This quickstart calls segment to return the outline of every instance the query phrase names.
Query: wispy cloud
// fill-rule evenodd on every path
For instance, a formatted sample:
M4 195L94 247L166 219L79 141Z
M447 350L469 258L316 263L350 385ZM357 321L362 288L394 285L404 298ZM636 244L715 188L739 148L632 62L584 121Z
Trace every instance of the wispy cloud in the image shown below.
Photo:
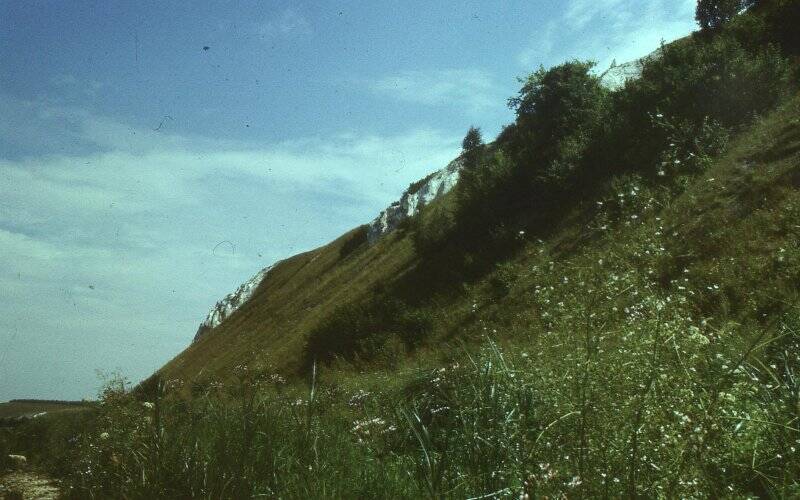
M570 28L579 30L584 28L591 22L597 19L601 21L607 20L615 18L621 14L625 16L623 5L626 0L572 0L567 4L563 19L569 23Z
M313 29L311 24L307 18L292 8L288 8L279 13L267 20L257 26L257 33L261 38L270 39L277 37L304 36L313 34Z
M486 72L476 69L446 69L431 71L406 71L393 75L389 75L369 83L369 87L373 92L403 101L433 106L446 106L466 109L472 112L477 112L496 107L498 102L502 102L505 93L492 76Z
M104 83L96 80L89 80L79 79L74 75L70 73L62 73L52 78L51 83L62 92L69 93L81 93L90 96L95 96L107 86Z
M518 62L527 69L533 69L540 65L551 66L570 59L592 59L598 63L598 71L604 71L613 61L624 62L641 57L655 50L662 40L669 41L685 35L694 30L694 0L681 0L676 2L665 0L651 0L644 2L637 0L571 0L565 3L561 16L550 21L536 33L531 44L523 49L517 56Z
M44 397L82 397L77 391L94 385L94 368L120 369L133 378L145 376L188 344L197 325L213 303L251 275L273 261L323 243L370 218L401 193L408 183L446 164L458 150L458 138L432 129L417 129L393 136L363 135L345 131L330 137L313 137L265 145L179 135L134 126L81 109L36 102L18 103L45 142L55 140L59 148L43 148L47 154L6 155L0 147L0 289L0 399L33 394ZM52 368L42 373L37 359L52 359ZM70 123L68 141L62 141L63 123ZM220 241L231 241L224 251L213 251ZM0 96L0 102L15 102L9 96Z

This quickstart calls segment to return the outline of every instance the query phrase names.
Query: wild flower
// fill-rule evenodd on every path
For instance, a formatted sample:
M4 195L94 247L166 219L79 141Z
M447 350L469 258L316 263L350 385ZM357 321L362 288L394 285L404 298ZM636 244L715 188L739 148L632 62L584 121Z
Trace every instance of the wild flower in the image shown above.
M363 390L360 390L353 394L348 401L348 405L352 408L361 408L365 403L371 395L371 393Z
M374 418L361 420L354 422L351 432L357 436L360 442L372 436L384 434L387 432L394 432L397 428L394 426L387 426L385 420L375 416Z
M430 412L433 416L434 415L448 411L450 408L447 406L441 406L431 409Z
M183 380L175 378L177 379L170 379L165 382L164 387L165 391L173 391L178 390L182 388L184 384Z
M288 382L286 380L282 375L275 373L271 374L269 379L272 384L277 385L279 386L284 385Z

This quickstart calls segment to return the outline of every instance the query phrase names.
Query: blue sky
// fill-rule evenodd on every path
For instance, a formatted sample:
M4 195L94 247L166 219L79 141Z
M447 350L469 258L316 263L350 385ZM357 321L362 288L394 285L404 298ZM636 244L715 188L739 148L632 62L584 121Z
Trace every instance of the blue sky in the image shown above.
M94 397L100 382L96 372L118 371L135 382L148 375L189 344L201 319L218 299L273 261L324 244L348 229L370 220L411 182L443 166L457 154L461 138L470 125L480 126L490 139L513 117L504 102L518 90L518 76L574 58L597 60L599 68L637 58L693 29L694 0L593 0L481 2L448 1L346 2L229 1L225 2L129 1L0 1L0 400L25 397L66 398Z

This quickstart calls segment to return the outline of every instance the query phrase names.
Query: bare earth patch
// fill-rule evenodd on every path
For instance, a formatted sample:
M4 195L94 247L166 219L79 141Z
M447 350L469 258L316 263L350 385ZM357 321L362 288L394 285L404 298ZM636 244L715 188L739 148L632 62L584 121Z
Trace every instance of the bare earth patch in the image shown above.
M56 482L49 478L41 474L30 471L14 471L0 477L0 498L22 498L26 500L54 500L58 498L60 492Z

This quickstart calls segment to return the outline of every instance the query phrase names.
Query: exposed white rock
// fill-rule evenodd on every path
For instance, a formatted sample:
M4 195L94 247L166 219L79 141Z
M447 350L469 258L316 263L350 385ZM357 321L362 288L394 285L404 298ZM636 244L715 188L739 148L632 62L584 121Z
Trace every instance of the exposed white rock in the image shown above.
M393 203L379 214L370 224L368 230L368 243L372 244L385 235L396 229L401 222L419 213L420 209L451 190L457 183L463 163L461 157L452 161L444 168L430 175L418 183L413 184L401 197L398 201Z
M613 91L622 88L628 80L637 79L641 76L642 70L644 63L651 59L657 59L661 57L661 47L655 51L642 58L631 61L618 65L614 63L604 72L599 76L601 85Z
M433 173L424 179L413 185L403 194L399 201L393 203L388 207L369 225L368 240L371 245L385 235L396 229L400 222L417 214L421 208L451 190L457 183L462 165L460 156L442 169ZM217 303L200 326L194 338L195 342L203 336L218 326L250 299L258 287L277 263L262 270L238 288Z
M214 307L200 326L194 338L195 342L205 334L219 325L251 298L260 284L270 271L277 263L263 269L247 281L238 287L237 290L231 293L216 303Z
M370 224L367 236L370 244L374 243L382 236L393 231L400 222L417 214L421 208L449 191L456 185L462 165L461 158L457 158L443 169L433 173L413 186L404 193L400 200L393 203L385 210ZM244 283L234 292L227 295L217 303L197 330L197 334L193 337L195 342L204 335L217 327L250 299L258 287L270 271L277 263L264 269Z

